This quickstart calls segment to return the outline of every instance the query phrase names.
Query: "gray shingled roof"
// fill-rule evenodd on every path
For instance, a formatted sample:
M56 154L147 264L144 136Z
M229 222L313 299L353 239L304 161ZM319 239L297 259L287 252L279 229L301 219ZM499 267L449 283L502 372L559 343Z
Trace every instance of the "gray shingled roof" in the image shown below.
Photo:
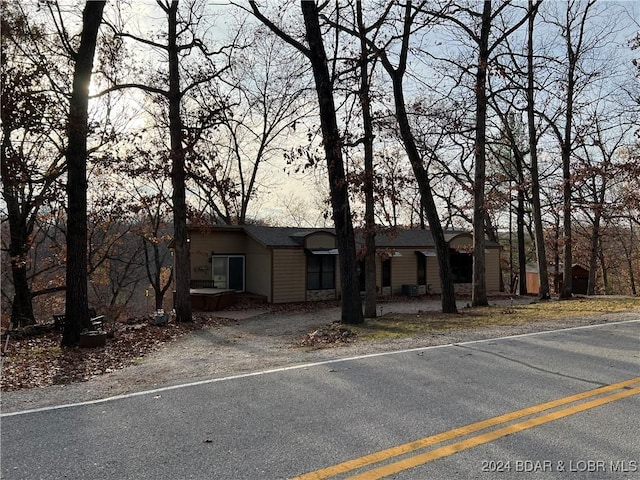
M244 230L255 240L267 247L294 247L303 245L304 237L312 233L323 232L335 234L335 230L328 228L273 227L253 225L245 225ZM434 247L433 237L429 230L415 229L398 231L391 234L377 234L376 239L376 245L385 248L417 248ZM444 238L448 241L460 234L469 233L464 231L447 231ZM498 247L498 243L486 240L486 247ZM361 242L361 237L356 240Z
M302 246L304 241L304 237L312 233L321 232L335 233L334 229L310 228L282 227L272 227L253 225L247 225L243 228L250 236L263 245L269 247L289 247Z

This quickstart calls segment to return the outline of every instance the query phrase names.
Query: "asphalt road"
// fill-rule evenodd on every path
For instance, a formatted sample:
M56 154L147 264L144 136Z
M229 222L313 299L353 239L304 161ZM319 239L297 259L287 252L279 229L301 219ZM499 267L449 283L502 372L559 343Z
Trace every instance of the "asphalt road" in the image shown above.
M278 479L282 478L509 479L585 478L596 479L640 479L640 326L640 320L364 357L222 379L91 403L3 415L1 419L1 479Z

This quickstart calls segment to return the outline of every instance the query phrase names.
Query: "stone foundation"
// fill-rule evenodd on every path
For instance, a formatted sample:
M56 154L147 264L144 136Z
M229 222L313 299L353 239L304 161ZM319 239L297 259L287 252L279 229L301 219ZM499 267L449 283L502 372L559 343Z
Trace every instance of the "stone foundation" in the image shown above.
M333 300L337 298L336 289L331 289L327 290L306 290L306 301L314 301Z

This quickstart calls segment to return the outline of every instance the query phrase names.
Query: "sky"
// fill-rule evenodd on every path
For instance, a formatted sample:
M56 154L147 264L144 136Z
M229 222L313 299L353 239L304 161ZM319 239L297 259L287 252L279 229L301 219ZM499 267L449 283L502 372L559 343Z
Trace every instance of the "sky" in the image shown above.
M288 222L297 220L303 222L304 216L300 212L306 210L310 211L306 216L316 223L324 222L321 205L327 190L326 180L322 179L321 172L314 172L303 175L293 173L282 158L274 158L264 173L263 182L268 193L258 204L259 208L253 210L252 215L272 220ZM106 17L114 23L126 25L132 33L141 34L157 33L161 31L164 21L163 14L153 0L129 2L109 2ZM207 6L203 20L205 30L214 43L229 34L237 20L231 16L231 9L223 2L206 2ZM130 117L127 128L137 128L149 121L147 116L140 113L143 103L136 94L128 94L130 99L118 114L119 118ZM622 1L605 1L602 5L622 6L629 12L629 19L640 23L640 1L636 0ZM77 33L78 27L78 3L68 1L69 13L65 16L70 32ZM150 66L155 60L142 47L133 51L135 63ZM627 28L619 32L620 40L629 36L639 28L630 21ZM300 142L294 136L285 141L292 146ZM122 7L118 13L114 5ZM434 38L434 44L442 42ZM451 47L445 43L441 48ZM269 2L272 6L278 2Z

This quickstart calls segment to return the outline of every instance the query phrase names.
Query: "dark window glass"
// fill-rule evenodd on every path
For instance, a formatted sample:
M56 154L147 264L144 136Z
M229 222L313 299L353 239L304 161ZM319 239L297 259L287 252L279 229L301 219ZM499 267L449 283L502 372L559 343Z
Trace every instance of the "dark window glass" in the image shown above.
M382 287L390 287L391 285L391 259L386 259L382 261Z
M332 255L309 255L307 258L307 290L335 289L335 257Z
M426 285L426 257L421 253L417 253L417 285Z
M450 259L453 278L454 283L472 283L473 262L471 254L458 252L452 250L450 253Z

